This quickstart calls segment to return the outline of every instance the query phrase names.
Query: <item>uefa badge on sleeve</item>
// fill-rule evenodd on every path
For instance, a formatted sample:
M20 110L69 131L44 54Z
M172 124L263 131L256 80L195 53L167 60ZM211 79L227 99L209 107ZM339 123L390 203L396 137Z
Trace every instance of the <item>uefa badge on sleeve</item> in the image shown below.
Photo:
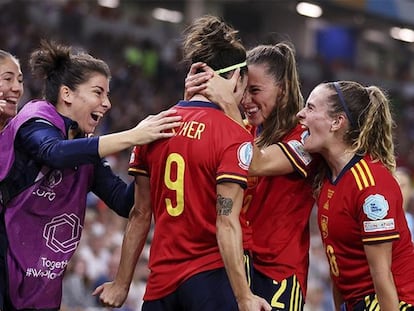
M363 206L363 210L369 219L374 220L378 220L382 219L386 217L388 213L389 207L388 203L384 196L383 196L379 194L374 194L376 195L370 195L366 198L364 203Z
M238 149L237 154L239 162L239 166L244 170L248 170L253 156L253 146L251 142L246 142L242 144L241 144L239 148Z

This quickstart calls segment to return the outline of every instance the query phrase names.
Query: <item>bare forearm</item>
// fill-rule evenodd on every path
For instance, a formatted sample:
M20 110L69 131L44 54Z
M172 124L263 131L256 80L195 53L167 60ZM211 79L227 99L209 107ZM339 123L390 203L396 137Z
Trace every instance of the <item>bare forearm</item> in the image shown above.
M100 136L99 139L98 152L100 157L102 158L107 156L118 152L131 147L135 144L132 138L133 136L131 129L126 131Z
M230 282L237 300L239 300L249 295L250 291L247 281L243 264L243 252L240 223L224 223L219 220L217 226L217 238L219 247Z
M381 311L395 311L399 310L399 300L397 292L391 271L387 271L389 272L383 275L381 274L376 274L373 278L375 289L380 307Z
M146 215L140 214L136 211L133 210L128 223L123 242L120 262L115 280L116 283L120 286L129 288L133 277L134 271L140 255L145 244L146 239L150 227L151 219L151 215Z

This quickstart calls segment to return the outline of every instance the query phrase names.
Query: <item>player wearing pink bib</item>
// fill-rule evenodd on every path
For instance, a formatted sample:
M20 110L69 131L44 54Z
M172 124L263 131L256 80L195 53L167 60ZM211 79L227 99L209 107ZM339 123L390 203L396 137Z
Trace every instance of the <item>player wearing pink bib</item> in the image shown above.
M306 151L321 154L327 164L316 177L315 190L318 196L318 221L322 239L330 266L331 275L334 286L334 298L336 310L340 310L342 304L348 310L358 311L367 310L414 310L414 265L413 261L414 249L402 206L402 194L393 173L395 167L394 148L392 138L392 127L393 123L387 98L379 88L372 86L366 88L355 82L347 81L320 84L312 91L305 107L298 114L302 124L310 131L304 145Z

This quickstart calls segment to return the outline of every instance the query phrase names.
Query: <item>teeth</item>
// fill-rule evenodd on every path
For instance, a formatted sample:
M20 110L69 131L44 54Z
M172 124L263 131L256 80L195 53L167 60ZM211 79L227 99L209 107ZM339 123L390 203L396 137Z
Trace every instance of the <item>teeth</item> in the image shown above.
M7 102L11 104L16 104L17 102L17 100L13 99L6 99Z
M103 117L103 113L97 112L93 112L93 114L101 118Z
M253 113L258 111L259 110L258 107L253 107L255 108L251 108L247 110L249 113Z

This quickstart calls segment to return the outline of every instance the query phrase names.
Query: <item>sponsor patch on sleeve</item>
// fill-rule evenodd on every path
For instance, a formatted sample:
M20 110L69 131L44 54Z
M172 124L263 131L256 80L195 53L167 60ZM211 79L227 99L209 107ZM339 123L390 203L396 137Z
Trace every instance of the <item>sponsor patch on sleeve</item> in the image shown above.
M364 232L368 233L386 231L395 229L395 224L394 219L384 219L382 220L368 221L364 221L363 226L364 224Z
M253 146L251 142L246 142L244 143L239 146L237 153L239 164L240 167L245 170L248 170L253 156Z
M378 220L383 219L387 216L389 208L389 205L385 197L379 194L375 194L373 195L369 195L365 200L363 206L363 210L369 219L374 220Z
M288 142L287 143L292 151L296 154L297 158L301 160L305 165L308 165L312 160L312 158L310 154L304 150L303 144L300 142L296 140L292 140Z

